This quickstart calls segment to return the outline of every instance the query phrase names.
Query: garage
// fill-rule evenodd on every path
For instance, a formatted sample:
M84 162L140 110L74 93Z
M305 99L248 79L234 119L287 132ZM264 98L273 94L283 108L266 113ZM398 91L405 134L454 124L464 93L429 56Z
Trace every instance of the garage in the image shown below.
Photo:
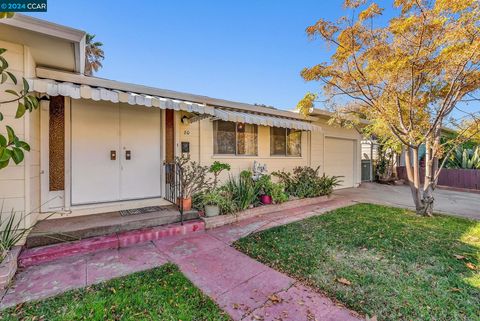
M342 176L342 183L338 188L354 187L355 167L355 140L346 139L330 137L325 137L325 163L324 167L326 175Z

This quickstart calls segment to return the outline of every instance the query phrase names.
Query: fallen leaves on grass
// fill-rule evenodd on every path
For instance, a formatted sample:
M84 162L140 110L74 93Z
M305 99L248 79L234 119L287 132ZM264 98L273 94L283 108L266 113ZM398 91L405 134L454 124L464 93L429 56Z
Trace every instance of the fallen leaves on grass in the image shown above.
M467 268L472 269L470 270L475 270L477 269L475 265L470 262L469 262L465 264Z
M351 281L350 281L345 278L338 278L337 281L338 282L344 285L350 285L352 284Z

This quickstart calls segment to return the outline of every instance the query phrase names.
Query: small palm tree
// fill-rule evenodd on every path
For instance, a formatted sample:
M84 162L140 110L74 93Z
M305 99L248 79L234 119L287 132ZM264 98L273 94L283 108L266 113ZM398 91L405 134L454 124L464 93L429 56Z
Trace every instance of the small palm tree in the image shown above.
M89 34L87 32L86 39L86 46L85 69L85 75L91 76L95 70L96 73L102 66L101 62L104 58L104 52L102 48L103 44L102 42L94 41L95 35Z

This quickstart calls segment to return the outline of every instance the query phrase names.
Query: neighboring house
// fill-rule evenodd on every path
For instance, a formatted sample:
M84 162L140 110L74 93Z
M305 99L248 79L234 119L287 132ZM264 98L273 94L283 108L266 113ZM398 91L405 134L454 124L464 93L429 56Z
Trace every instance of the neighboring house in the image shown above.
M418 154L418 158L420 162L420 166L424 167L424 159L426 151L426 149L425 144L421 144L419 147ZM405 156L405 151L403 151L398 155L397 160L398 166L404 166L406 165ZM455 135L456 131L452 129L445 127L444 126L441 130L442 136ZM413 162L413 158L411 161Z
M360 183L361 135L355 130L328 126L329 115L314 110L308 118L296 113L258 106L93 77L84 76L85 32L17 14L14 18L0 20L0 47L7 49L6 57L13 72L28 79L33 91L51 99L41 101L41 108L20 119L14 119L16 104L1 105L5 118L1 125L10 124L32 147L21 166L12 165L0 171L0 199L4 200L4 212L14 209L20 213L63 211L71 216L91 214L146 206L170 204L164 199L166 191L164 163L172 162L175 156L187 152L193 160L205 166L219 160L231 164L233 174L252 167L254 161L267 164L268 171L283 170L291 171L296 166L320 167L327 175L343 175L342 187L356 187ZM26 226L32 226L40 216L36 214L26 217ZM6 97L4 90L14 85L10 83L2 86L1 99Z
M362 161L361 159L362 167L362 181L374 181L374 166L379 158L379 145L377 139L368 139L364 138L361 142L361 153Z

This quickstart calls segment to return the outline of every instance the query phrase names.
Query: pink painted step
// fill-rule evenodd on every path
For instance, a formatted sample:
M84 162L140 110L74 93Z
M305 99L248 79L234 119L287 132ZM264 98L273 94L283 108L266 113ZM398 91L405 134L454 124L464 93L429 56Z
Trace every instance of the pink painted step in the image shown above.
M87 254L109 249L116 249L122 247L126 247L135 244L158 240L165 237L179 235L183 235L205 229L205 223L200 220L185 222L183 226L178 223L150 228L135 230L97 237L89 238L71 242L55 244L51 245L23 250L18 259L18 263L20 267L26 267L52 261L60 258L72 256L80 254Z

